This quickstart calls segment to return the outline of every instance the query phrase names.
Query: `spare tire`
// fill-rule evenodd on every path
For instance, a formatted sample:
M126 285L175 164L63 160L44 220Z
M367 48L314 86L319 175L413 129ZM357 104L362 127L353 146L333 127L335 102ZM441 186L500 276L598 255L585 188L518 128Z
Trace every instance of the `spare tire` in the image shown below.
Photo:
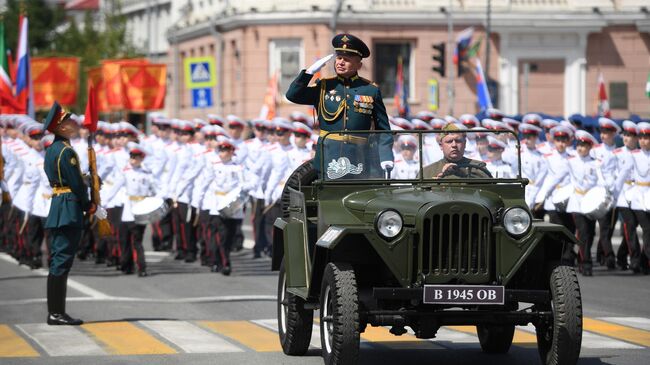
M289 187L299 190L300 186L309 185L318 178L318 173L313 167L312 160L308 160L295 169L288 179L283 189L280 201L282 212L282 217L289 217L289 204L290 202Z

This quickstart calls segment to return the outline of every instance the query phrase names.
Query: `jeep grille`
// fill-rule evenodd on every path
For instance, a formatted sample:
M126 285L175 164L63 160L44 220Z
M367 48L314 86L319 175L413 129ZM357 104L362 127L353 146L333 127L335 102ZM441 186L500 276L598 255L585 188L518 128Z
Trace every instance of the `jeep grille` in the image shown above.
M489 279L490 256L492 251L490 241L491 234L490 217L483 207L472 206L471 213L439 213L448 209L438 207L431 209L424 218L419 258L419 268L429 282L448 282L454 279L461 279L469 283L483 282Z

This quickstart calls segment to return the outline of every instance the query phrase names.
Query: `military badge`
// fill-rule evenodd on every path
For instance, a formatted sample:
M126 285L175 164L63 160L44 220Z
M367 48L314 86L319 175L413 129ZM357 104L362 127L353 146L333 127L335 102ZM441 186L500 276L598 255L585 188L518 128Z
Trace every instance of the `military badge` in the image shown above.
M327 171L327 175L329 179L337 179L342 177L348 174L359 175L363 170L363 164L359 162L358 166L354 166L347 157L341 157L337 160L333 159L328 165Z
M341 97L338 95L335 97L336 101L336 102L340 102L341 101Z
M76 158L72 157L70 160L70 164L74 166L78 165L77 164L77 162Z

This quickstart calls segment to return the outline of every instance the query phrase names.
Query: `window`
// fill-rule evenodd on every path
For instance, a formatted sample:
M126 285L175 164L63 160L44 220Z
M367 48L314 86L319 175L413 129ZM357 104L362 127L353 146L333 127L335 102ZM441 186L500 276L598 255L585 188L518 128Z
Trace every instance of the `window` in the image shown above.
M628 107L627 82L610 82L609 86L610 106L611 109L627 109Z
M278 85L280 93L284 95L290 84L298 74L304 64L302 45L302 39L275 39L270 41L269 48L270 55L269 70L270 77L277 71L279 76Z
M411 42L379 42L374 44L373 56L374 62L374 71L373 80L379 85L383 98L388 99L392 98L395 93L398 57L402 57L404 83L410 100L414 98L414 86L410 81L412 78L412 50L413 48Z

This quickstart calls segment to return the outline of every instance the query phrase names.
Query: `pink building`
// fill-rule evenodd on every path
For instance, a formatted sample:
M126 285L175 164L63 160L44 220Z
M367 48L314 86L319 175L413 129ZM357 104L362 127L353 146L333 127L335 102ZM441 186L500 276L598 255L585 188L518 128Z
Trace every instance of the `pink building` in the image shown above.
M467 71L459 79L453 66L455 98L452 107L447 91L449 75L444 78L433 71L433 44L448 41L448 14L452 13L454 37L463 29L474 26L474 41L485 37L486 23L485 1L454 1L450 12L448 0L378 0L343 3L340 12L336 13L336 0L291 2L276 0L240 0L227 6L220 2L185 13L167 33L170 44L168 59L172 81L168 91L167 112L171 115L187 118L204 116L209 113L234 114L253 119L259 115L270 76L277 71L279 75L278 115L286 116L293 110L310 111L306 107L294 105L283 97L284 92L297 73L318 58L331 52L332 22L335 17L335 32L349 32L363 39L371 49L371 57L365 60L361 75L378 83L382 90L389 113L395 113L393 98L397 57L402 55L411 110L415 112L437 107L440 114L447 114L451 109L455 115L477 112L474 74ZM567 116L574 113L593 114L597 112L596 95L598 74L602 73L608 85L613 117L626 117L632 113L650 118L650 102L644 91L650 68L650 17L644 1L550 0L546 1L494 0L492 9L489 75L498 85L496 106L510 115L534 111ZM216 60L217 86L212 89L214 106L207 108L192 108L191 91L184 86L183 58L211 56ZM430 80L438 81L438 100L431 93ZM486 40L481 47L480 60L486 65ZM328 65L322 76L333 75L332 66ZM449 64L453 52L447 44L447 60Z

